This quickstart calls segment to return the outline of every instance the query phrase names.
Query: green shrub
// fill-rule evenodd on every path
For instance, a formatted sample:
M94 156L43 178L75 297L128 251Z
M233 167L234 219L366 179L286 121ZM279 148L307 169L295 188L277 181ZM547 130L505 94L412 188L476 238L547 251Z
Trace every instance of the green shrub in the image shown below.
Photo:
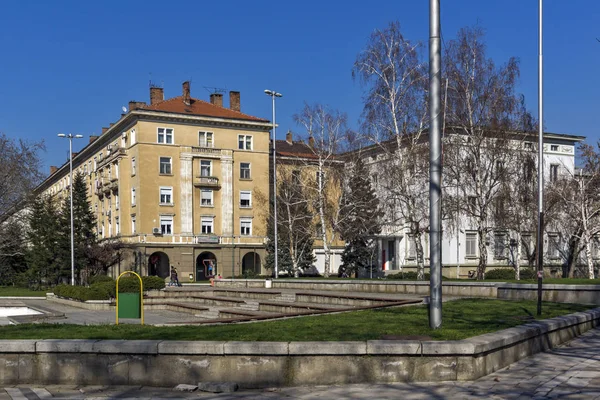
M531 279L537 279L537 275L536 271L532 268L526 267L528 268L522 268L520 271L520 279L530 280Z
M386 275L386 279L397 280L418 280L417 277L417 272L413 271L409 271L407 272L401 272L393 274L390 274ZM424 273L424 280L429 280L430 278L430 274L428 273Z
M91 285L90 284L90 289L96 290L101 292L105 294L104 295L103 299L110 299L115 297L116 289L116 283L117 282L114 281L110 282L98 282Z
M90 286L96 283L105 282L113 282L114 284L115 280L111 277L106 275L95 275L90 277L89 276L88 283Z
M155 276L143 276L142 279L144 291L153 290L157 290L164 289L165 287L165 280L162 278Z
M486 271L485 275L485 279L488 280L510 280L515 279L515 273L514 269L510 268L511 269L492 269L488 271Z

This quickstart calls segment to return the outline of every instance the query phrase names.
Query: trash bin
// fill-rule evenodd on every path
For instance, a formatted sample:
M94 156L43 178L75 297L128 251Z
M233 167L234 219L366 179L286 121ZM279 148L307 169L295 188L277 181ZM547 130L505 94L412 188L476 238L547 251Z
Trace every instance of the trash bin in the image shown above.
M118 300L118 318L141 318L140 293L119 293Z
M271 288L272 286L272 281L270 279L266 279L265 282L265 288Z

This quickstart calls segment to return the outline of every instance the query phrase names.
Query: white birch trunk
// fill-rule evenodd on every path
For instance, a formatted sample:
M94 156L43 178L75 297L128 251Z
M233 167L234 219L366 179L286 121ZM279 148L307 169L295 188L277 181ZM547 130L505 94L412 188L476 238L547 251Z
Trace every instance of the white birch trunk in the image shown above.
M521 240L522 240L520 231L517 231L517 235L516 239L517 245L516 255L515 264L515 278L516 280L520 280L520 270L521 250Z

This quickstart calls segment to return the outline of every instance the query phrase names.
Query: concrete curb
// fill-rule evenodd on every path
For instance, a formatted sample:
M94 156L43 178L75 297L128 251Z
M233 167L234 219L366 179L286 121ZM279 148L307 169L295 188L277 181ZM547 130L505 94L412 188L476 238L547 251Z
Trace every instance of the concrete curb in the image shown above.
M194 383L201 381L234 381L246 388L255 388L292 385L325 385L349 383L389 383L403 381L471 380L488 374L523 358L563 343L598 325L600 321L600 308L587 311L531 323L497 332L457 341L413 341L378 340L343 342L278 342L119 340L0 340L0 381L3 385L26 384L119 385L174 386L181 382Z

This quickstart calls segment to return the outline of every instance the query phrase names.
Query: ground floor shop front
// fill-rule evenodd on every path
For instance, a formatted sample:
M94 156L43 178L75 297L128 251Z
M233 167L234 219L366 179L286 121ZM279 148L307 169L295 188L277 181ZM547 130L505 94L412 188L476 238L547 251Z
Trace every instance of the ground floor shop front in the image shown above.
M219 245L174 245L170 246L160 245L141 245L123 251L123 257L120 263L112 268L111 275L117 276L124 271L135 271L144 276L158 276L166 279L170 277L171 267L176 268L179 282L189 282L206 281L212 276L220 275L224 278L235 276L247 276L264 275L269 273L264 266L266 251L263 247L259 247L244 245L227 246Z

